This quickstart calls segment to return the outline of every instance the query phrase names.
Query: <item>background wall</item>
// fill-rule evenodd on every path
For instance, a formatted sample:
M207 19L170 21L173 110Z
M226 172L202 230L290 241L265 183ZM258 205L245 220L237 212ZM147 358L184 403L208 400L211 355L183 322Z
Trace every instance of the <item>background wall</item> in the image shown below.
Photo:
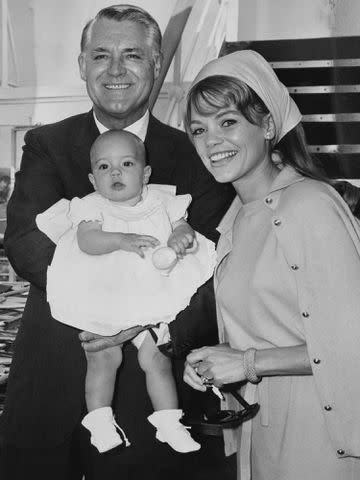
M20 150L24 130L19 127L56 121L67 116L88 110L90 105L83 82L79 78L77 63L80 36L83 25L102 7L116 3L116 0L8 0L9 7L13 28L19 74L19 88L0 89L0 168L11 163L12 142L15 142ZM228 18L227 41L296 38L323 37L347 35L360 35L360 0L228 0L230 12ZM156 18L163 32L178 0L128 0L146 9ZM165 85L154 110L156 115L162 119L167 108L169 85ZM198 68L202 65L196 57L192 63ZM185 33L183 50L186 50L187 33ZM167 77L167 82L172 82L171 71ZM217 0L212 0L215 8ZM201 3L207 0L197 0Z
M23 136L28 126L53 122L71 115L89 110L91 104L86 93L85 85L79 77L77 59L82 28L101 8L116 3L116 0L8 0L8 8L12 23L19 77L18 88L0 89L0 168L10 166L15 156L20 157ZM177 0L131 0L132 4L145 8L156 18L162 31L164 31ZM13 71L10 67L10 80L14 79Z
M80 82L77 67L73 68L80 50L79 43L82 29L88 20L92 17L102 8L117 2L113 0L37 0L32 0L34 19L35 55L36 61L37 81L38 85L78 85ZM177 0L156 1L136 0L129 2L146 9L156 18L163 32Z
M12 21L20 73L20 87L39 85L39 86L64 85L80 85L76 64L76 59L79 52L79 42L82 29L86 22L96 14L103 7L114 4L117 0L8 0L8 7ZM147 9L158 21L161 29L164 30L177 0L131 0L133 4Z
M347 36L360 35L360 2L356 0L239 0L239 13L238 40L262 40L296 38L307 38L337 36Z
M78 73L76 59L79 52L79 39L83 25L102 7L113 4L117 0L30 0L11 0L8 7L11 15L18 60L20 87L73 88L82 86ZM302 38L344 35L360 35L360 2L356 0L230 0L234 13L238 18L237 39L232 25L229 25L229 40L254 40L282 38ZM158 20L161 30L165 30L167 23L176 4L176 0L132 0L133 4L138 5L148 10Z

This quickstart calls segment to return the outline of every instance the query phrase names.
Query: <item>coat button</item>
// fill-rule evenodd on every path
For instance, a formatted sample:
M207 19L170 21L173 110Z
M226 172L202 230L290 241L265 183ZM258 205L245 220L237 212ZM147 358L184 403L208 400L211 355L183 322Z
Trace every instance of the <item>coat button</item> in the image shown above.
M267 204L271 204L273 201L274 200L270 197L269 197L265 198L266 205Z
M333 408L329 405L325 405L327 406L324 406L324 409L327 411L331 411L332 409Z
M310 316L308 312L304 311L303 313L302 311L302 315L304 318L308 318Z
M344 455L345 453L346 452L342 449L338 449L337 452L338 455Z
M291 264L291 269L295 271L299 269L299 266L295 264L293 264L292 266Z
M275 226L280 226L281 224L281 220L277 219L275 219L273 223L274 223Z
M319 363L320 365L321 361L319 358L314 358L313 361L313 363L318 365Z

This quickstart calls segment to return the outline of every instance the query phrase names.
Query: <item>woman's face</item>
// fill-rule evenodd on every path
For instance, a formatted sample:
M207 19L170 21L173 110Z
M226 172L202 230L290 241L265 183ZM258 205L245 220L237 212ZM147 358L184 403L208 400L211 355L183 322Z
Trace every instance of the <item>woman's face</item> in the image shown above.
M190 130L195 147L205 166L218 182L223 183L230 182L236 185L240 181L249 177L268 164L269 158L267 143L265 139L267 126L258 126L251 123L237 110L234 105L205 114L200 114L192 107L191 112Z

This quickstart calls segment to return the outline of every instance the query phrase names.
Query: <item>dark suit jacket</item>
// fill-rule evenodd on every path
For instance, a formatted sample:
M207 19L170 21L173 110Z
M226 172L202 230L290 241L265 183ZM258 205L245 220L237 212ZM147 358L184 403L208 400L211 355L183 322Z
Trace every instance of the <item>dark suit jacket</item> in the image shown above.
M46 298L46 269L51 262L55 245L35 226L35 216L63 197L68 199L85 196L93 190L87 176L90 171L89 151L94 140L99 134L91 112L68 118L58 123L33 129L26 134L21 169L16 175L15 188L8 205L8 219L5 241L6 252L16 272L23 278L31 282L31 289L15 344L15 351L7 391L5 410L3 417L5 437L8 442L20 446L46 446L60 443L71 434L84 412L84 387L86 364L85 357L78 338L78 330L61 324L51 317ZM232 190L215 182L205 169L184 133L167 126L150 116L149 128L145 142L149 163L153 170L150 182L176 185L178 194L191 193L193 200L189 213L189 222L194 228L212 239L216 238L215 228L226 210L233 196ZM146 392L142 373L137 363L135 348L130 345L125 350L125 359L120 371L117 396L121 408L118 419L130 439L144 443L147 415L151 413L151 406Z

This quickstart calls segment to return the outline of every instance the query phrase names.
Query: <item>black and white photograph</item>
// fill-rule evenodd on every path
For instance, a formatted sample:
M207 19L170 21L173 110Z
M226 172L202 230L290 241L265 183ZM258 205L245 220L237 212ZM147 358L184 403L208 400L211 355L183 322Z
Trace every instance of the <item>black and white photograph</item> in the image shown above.
M329 480L360 480L360 161L360 1L354 0L138 0L128 3L109 0L0 0L0 480Z

